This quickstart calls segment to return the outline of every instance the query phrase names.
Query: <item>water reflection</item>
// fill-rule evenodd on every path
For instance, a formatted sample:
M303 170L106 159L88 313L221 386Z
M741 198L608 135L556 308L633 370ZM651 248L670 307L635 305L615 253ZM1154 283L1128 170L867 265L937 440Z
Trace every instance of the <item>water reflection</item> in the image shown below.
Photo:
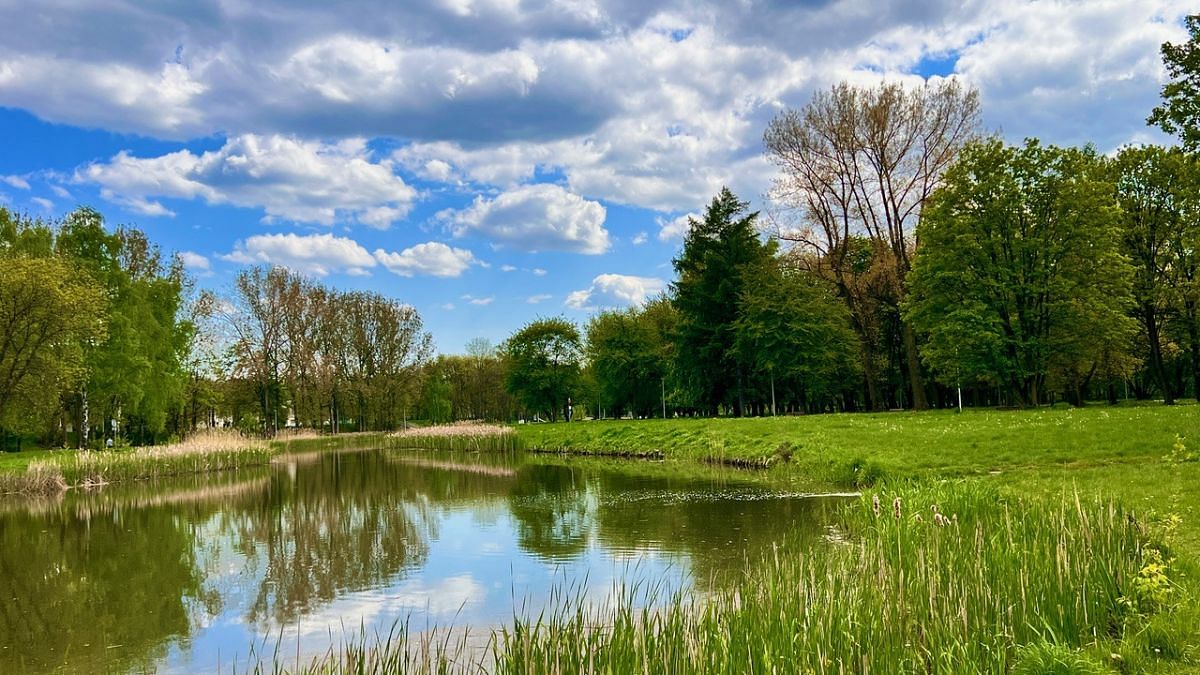
M373 451L293 457L257 472L76 494L53 502L0 504L0 672L143 670L209 671L247 655L253 644L269 654L280 639L282 653L320 654L348 628L387 631L394 621L410 616L413 624L490 626L507 621L515 611L537 611L554 586L573 585L589 597L606 598L615 583L641 578L668 592L689 581L704 587L731 578L748 556L760 555L787 530L820 535L826 501L788 497L749 474L718 470L688 471L663 465L470 454Z

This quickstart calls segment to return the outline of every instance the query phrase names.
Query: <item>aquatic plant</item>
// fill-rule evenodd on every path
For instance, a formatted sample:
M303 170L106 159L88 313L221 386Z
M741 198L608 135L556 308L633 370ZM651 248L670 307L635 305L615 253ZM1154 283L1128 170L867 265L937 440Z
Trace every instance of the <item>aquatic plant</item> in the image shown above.
M522 448L519 437L511 427L473 422L462 422L453 424L422 427L412 427L392 434L388 437L390 446L398 448L457 451L492 452L514 452Z

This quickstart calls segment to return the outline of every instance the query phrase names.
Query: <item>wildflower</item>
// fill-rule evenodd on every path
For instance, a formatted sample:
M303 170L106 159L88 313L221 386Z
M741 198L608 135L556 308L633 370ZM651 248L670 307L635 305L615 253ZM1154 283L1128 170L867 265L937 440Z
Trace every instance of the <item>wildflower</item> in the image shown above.
M894 517L898 520L900 519L902 514L901 509L901 497L896 497L893 502L893 509Z
M881 505L880 500L878 494L874 494L872 498L872 506L875 517L878 518L881 514Z

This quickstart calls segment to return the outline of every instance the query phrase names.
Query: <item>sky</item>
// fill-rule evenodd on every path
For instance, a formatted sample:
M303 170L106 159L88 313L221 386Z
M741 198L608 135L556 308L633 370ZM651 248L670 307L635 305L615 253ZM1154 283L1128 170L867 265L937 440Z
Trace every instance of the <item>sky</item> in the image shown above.
M864 85L956 77L980 90L985 129L1016 143L1031 135L1056 144L1094 143L1104 153L1130 143L1171 142L1144 124L1165 78L1159 45L1184 40L1184 2L1160 0L1000 1L944 0L562 0L347 0L92 0L0 1L0 205L33 216L56 218L83 204L101 210L110 225L133 225L183 261L202 287L228 294L234 275L249 264L282 264L336 288L373 290L416 306L442 353L458 353L476 336L497 343L535 317L562 316L582 324L599 309L633 306L667 288L687 223L723 185L764 210L776 171L762 149L762 134L772 117L842 80Z

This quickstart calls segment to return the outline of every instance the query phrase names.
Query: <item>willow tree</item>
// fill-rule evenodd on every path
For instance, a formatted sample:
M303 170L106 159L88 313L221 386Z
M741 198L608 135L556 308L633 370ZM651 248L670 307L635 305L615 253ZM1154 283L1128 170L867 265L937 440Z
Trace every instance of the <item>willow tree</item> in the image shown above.
M39 430L54 413L60 402L59 394L80 384L85 374L83 358L86 345L103 340L105 302L102 289L87 276L60 259L19 256L0 256L0 430L23 432Z
M902 302L907 291L907 279L918 244L917 230L926 202L965 143L977 135L980 123L979 93L950 78L911 89L893 82L869 89L844 83L819 93L801 110L786 110L771 121L764 137L767 153L781 170L772 197L799 216L798 227L782 229L778 237L801 248L801 259L822 262L818 270L837 284L863 342L870 340L862 269L854 258L856 237L869 240L874 258L888 267L894 303ZM928 408L916 337L907 321L901 323L901 333L913 408ZM873 389L868 390L873 408L884 404ZM868 358L863 358L869 385L872 374Z
M1093 373L1120 361L1135 328L1129 316L1131 268L1120 250L1119 208L1103 160L1091 149L1045 147L1032 140L1020 147L1007 146L995 139L968 145L958 162L947 172L944 185L932 197L920 230L924 242L911 277L911 293L905 305L906 318L928 338L923 356L945 383L981 381L1008 388L1014 399L1024 405L1039 405L1054 379L1077 402Z

